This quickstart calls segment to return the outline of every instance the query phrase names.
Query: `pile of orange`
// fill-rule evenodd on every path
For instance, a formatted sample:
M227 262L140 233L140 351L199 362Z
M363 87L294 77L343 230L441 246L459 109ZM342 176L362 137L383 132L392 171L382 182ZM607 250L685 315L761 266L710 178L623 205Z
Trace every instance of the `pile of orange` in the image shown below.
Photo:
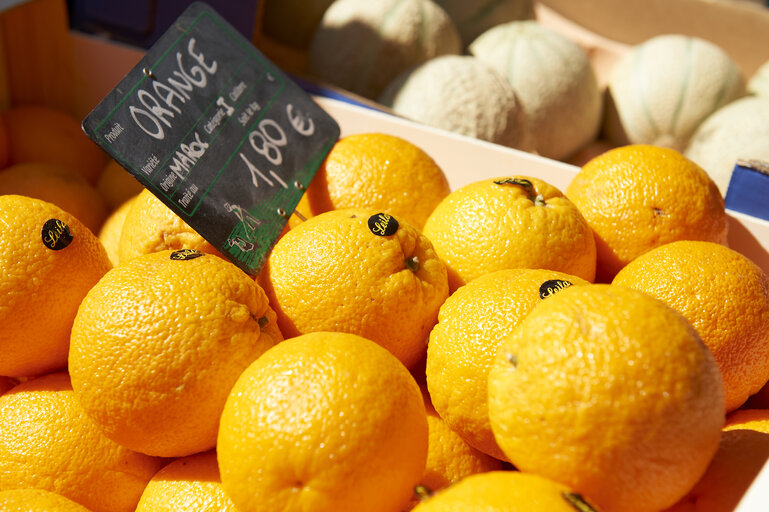
M0 292L0 510L12 510L123 511L182 510L241 511L591 511L732 510L769 455L769 277L760 267L727 245L727 215L719 191L700 167L673 150L638 145L609 150L586 163L565 191L526 173L482 179L452 192L442 168L424 150L397 136L373 133L344 137L335 145L257 277L247 275L114 162L108 162L62 113L32 107L5 112L0 120ZM35 152L28 130L43 124L56 144Z

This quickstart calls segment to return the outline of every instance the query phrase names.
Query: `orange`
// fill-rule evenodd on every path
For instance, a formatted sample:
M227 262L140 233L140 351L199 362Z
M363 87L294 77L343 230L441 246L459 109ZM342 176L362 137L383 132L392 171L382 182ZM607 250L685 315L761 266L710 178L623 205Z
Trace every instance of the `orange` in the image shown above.
M502 462L468 445L437 413L428 401L426 405L428 429L428 452L425 470L419 485L433 492L443 488L472 474L498 470L502 470Z
M125 218L118 246L118 260L122 263L140 255L166 250L191 249L211 254L222 256L220 252L152 193L145 188L136 197Z
M220 480L215 451L205 452L177 459L156 473L146 486L137 506L136 512L237 512L231 500L225 493Z
M71 500L55 493L40 489L13 489L9 490L0 491L0 511L5 512L90 512L86 508Z
M1 114L7 130L10 163L42 162L56 165L85 178L90 184L94 185L107 160L106 154L84 134L78 120L66 112L42 105L21 105L13 107Z
M140 193L145 187L114 159L110 159L104 167L96 183L96 189L102 196L111 210L115 210L129 199Z
M73 216L50 203L22 196L2 195L0 199L0 263L3 277L0 281L0 322L3 327L0 331L0 375L20 377L46 373L66 366L70 332L79 304L88 291L111 267L107 254L95 235Z
M39 488L62 495L95 512L132 512L135 507L146 484L163 463L162 459L142 455L121 446L105 437L94 422L84 413L73 392L66 372L57 372L24 382L0 397L0 490L20 488Z
M595 233L597 248L597 281L609 282L620 269L636 257L655 247L678 240L704 240L726 245L728 225L723 199L715 183L702 168L675 150L648 145L629 145L604 152L586 163L567 187L566 194L580 210Z
M742 409L735 411L727 416L724 430L729 430L746 429L755 430L769 435L769 410L763 409Z
M267 511L292 511L335 512L360 511L374 512L401 510L410 498L424 471L428 447L428 430L423 400L418 386L405 367L387 351L372 341L354 334L315 332L286 340L266 352L242 373L231 391L222 414L217 449L223 487L240 512Z
M211 449L215 446L219 417L230 389L241 372L267 349L282 339L264 293L255 281L231 263L216 256L188 250L172 251L168 250L137 257L111 270L93 287L82 301L72 328L69 367L75 392L85 411L110 439L139 452L166 457L179 457Z
M586 499L566 486L537 475L513 471L493 471L469 476L420 503L412 512L467 512L471 511L496 512L599 512Z
M50 202L73 215L94 233L98 232L108 214L108 209L104 200L96 190L81 176L70 173L55 165L43 163L25 163L17 164L0 171L0 195L9 194L22 195Z
M742 254L716 243L696 241L678 241L658 247L633 260L615 276L613 283L637 289L663 301L686 317L713 353L721 371L725 386L727 412L736 409L769 380L769 277L763 270Z
M578 277L550 270L528 269L507 269L489 273L477 278L453 293L440 308L438 324L431 331L427 350L426 377L433 405L446 423L474 448L500 459L506 458L497 445L489 423L487 401L488 387L487 376L498 346L535 305L566 286L589 283Z
M713 457L704 475L681 500L664 512L730 512L735 510L746 491L769 460L769 434L750 429L738 429L724 431L717 451Z
M685 318L662 302L636 290L612 285L570 286L534 307L500 346L489 373L489 419L499 446L518 469L551 478L586 496L601 509L630 512L659 510L675 503L699 480L717 448L724 419L724 392L716 361Z
M423 232L433 244L438 255L447 264L451 291L484 274L497 270L513 268L537 268L554 270L574 275L591 282L594 278L596 259L594 235L577 208L558 189L539 179L522 176L482 180L465 186L453 192L438 205L426 222Z
M118 252L119 244L123 226L129 210L135 197L128 200L112 212L106 219L98 233L98 237L105 249L113 265L117 265L119 262Z
M308 188L306 195L310 216L330 210L355 207L380 210L404 220L421 229L429 215L437 205L450 191L448 182L441 168L427 153L417 146L400 137L381 133L362 133L343 137L334 145Z
M260 275L260 281L277 313L280 329L286 337L317 331L338 331L356 334L375 341L389 350L409 368L424 356L429 332L437 321L438 309L449 293L445 266L437 257L430 242L414 227L405 221L375 210L359 209L343 209L322 213L288 231L275 245Z

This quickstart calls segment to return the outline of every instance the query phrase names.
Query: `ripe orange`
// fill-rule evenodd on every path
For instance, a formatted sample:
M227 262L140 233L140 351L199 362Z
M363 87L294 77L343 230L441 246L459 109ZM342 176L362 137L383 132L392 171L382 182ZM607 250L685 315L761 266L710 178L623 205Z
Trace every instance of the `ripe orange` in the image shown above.
M68 375L63 371L32 379L19 385L0 397L0 489L31 488L43 489L60 494L96 512L132 512L145 486L154 473L162 466L163 460L134 452L106 438L95 423L87 417L73 393Z
M428 430L423 400L418 386L405 367L387 351L370 340L348 333L315 332L286 340L266 352L242 373L229 395L222 415L217 447L221 479L226 492L241 512L281 510L285 511L342 512L363 510L370 512L401 510L411 497L412 489L422 476L427 454Z
M7 130L10 163L42 162L56 165L85 178L91 185L95 185L100 174L107 160L106 154L84 134L78 120L66 112L42 105L19 105L6 110L1 115Z
M86 508L71 500L55 493L40 489L14 489L0 491L0 510L3 512L90 512Z
M678 240L704 240L726 245L728 225L723 199L716 185L704 170L676 150L648 145L629 145L607 151L585 163L566 189L566 194L580 210L595 233L597 248L597 282L609 282L620 269L636 257L655 247Z
M719 512L734 511L745 493L769 459L769 434L750 429L738 429L724 431L717 451L713 457L704 475L680 501L663 512Z
M0 200L0 264L3 277L0 281L0 323L4 326L0 333L0 375L19 377L36 375L66 367L70 330L80 302L87 292L111 267L107 254L95 235L73 216L50 203L17 195L1 195Z
M508 269L495 271L481 276L455 291L440 308L438 324L431 331L427 350L426 373L427 384L433 404L440 415L469 445L485 453L500 459L507 458L497 445L489 423L487 401L488 388L487 375L498 346L534 306L561 288L575 284L589 284L578 277L550 270L520 269Z
M252 279L233 264L218 257L190 250L172 251L168 250L137 257L112 269L90 291L82 301L72 328L69 364L73 388L83 408L110 439L139 452L166 457L179 457L211 449L215 446L219 418L227 396L239 373L266 350L282 339L264 293Z
M454 191L437 206L426 222L423 232L433 244L438 255L448 266L450 287L452 291L481 275L497 270L513 268L537 268L554 270L574 275L591 282L594 277L596 260L595 243L590 227L574 205L556 188L536 178L517 176L478 181Z
M470 446L444 421L427 400L426 405L429 438L428 443L428 453L424 473L419 484L433 493L469 475L502 469L502 462Z
M729 430L746 429L755 430L769 435L769 410L763 409L741 409L733 412L727 416L724 431Z
M437 205L450 191L448 182L442 170L428 154L415 145L399 137L380 133L365 133L346 136L334 145L307 190L306 194L308 213L312 215L335 209L350 208L367 208L385 212L404 220L421 229L429 215Z
M110 159L105 166L98 179L96 185L96 189L102 196L111 210L115 210L129 199L140 193L145 187L125 169L113 159Z
M469 476L420 503L412 512L464 512L468 511L511 512L598 512L595 508L582 496L566 486L537 475L513 471L495 471Z
M147 189L143 189L136 197L125 218L118 247L118 260L122 263L140 255L166 250L191 249L223 257L219 251Z
M637 289L663 301L686 317L713 353L721 371L725 386L727 412L736 409L769 380L769 276L758 266L738 252L716 243L696 241L678 241L660 246L638 257L622 269L612 283Z
M280 329L286 337L317 331L338 331L356 334L375 341L389 350L409 368L424 356L429 333L436 321L439 307L449 293L445 266L438 258L430 243L415 227L400 219L373 210L361 209L342 209L319 214L287 232L275 245L259 278L277 313Z
M116 266L119 262L118 249L123 226L129 210L135 197L128 200L112 212L106 219L98 233L98 237L105 249L113 265Z
M98 232L108 214L108 208L103 198L83 177L70 173L55 165L43 163L24 163L17 164L0 171L0 195L12 194L26 196L52 203L71 214L79 220L94 233Z
M562 483L589 498L601 509L631 512L659 510L675 503L699 480L717 448L724 419L724 393L720 375L713 356L684 317L660 301L633 289L598 284L568 287L534 307L500 346L489 373L489 419L499 446L519 470L536 473Z
M144 490L137 506L136 512L237 512L233 503L225 493L220 480L215 451L205 452L177 459L166 466L153 476Z

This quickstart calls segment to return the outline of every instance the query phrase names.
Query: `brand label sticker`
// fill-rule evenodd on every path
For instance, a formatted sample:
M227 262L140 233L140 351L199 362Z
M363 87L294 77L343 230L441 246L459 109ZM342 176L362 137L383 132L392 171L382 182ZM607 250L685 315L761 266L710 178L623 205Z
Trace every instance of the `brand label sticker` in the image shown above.
M371 232L378 236L389 236L394 234L397 232L399 225L396 219L390 215L383 213L379 213L372 216L368 219L368 225Z
M539 295L541 299L545 299L558 292L573 285L569 281L558 279L554 279L552 280L548 280L542 283L539 289Z
M171 260L185 261L197 258L205 254L201 252L193 249L182 249L174 251L169 255Z
M48 248L56 251L61 250L70 245L74 238L70 231L69 226L59 219L48 219L43 225L41 234L43 244Z
M99 105L83 121L83 131L131 174L209 242L249 274L256 275L328 151L339 138L339 125L307 94L207 4L194 2Z

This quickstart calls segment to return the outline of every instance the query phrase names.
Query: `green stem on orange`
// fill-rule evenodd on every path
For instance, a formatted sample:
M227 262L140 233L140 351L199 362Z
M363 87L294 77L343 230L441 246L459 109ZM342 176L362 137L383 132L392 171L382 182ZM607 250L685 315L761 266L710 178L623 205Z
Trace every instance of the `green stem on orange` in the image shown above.
M413 256L409 258L406 258L404 262L406 267L410 270L415 273L419 270L420 266L420 264L419 260L417 256Z

